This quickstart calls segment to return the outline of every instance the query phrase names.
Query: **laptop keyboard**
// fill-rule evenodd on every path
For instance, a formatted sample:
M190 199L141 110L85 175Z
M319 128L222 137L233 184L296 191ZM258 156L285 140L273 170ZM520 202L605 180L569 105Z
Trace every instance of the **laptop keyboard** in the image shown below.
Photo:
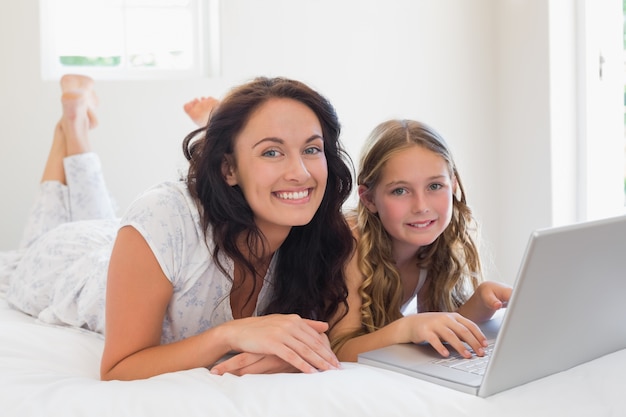
M485 353L484 356L478 356L473 353L471 358L465 358L455 351L451 353L449 357L434 360L432 363L479 375L484 375L485 370L495 343L491 342L488 346L484 348Z

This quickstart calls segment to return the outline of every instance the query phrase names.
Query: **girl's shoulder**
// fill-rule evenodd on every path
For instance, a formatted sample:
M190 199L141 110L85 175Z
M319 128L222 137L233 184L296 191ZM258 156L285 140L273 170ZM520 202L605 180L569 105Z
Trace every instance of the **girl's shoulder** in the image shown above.
M360 232L358 226L357 219L357 215L356 211L349 211L344 214L345 218L351 231L354 238L358 240L360 236Z

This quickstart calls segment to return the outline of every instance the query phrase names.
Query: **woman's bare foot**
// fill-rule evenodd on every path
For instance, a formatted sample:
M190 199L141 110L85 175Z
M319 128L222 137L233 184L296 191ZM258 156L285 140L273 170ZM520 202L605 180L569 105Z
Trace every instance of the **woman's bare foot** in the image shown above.
M93 92L93 80L87 77L70 75L62 77L61 84L63 92L61 97L62 111L62 117L56 125L51 146L42 176L41 182L56 181L66 184L63 161L65 157L91 151L91 145L88 138L88 130L94 126L96 120L95 115L94 102L96 98Z
M204 127L208 122L210 115L214 108L216 108L220 101L212 97L202 97L200 98L196 98L188 102L184 106L184 110L193 122L200 127Z
M91 145L88 138L88 133L91 126L91 118L89 117L90 101L89 93L77 90L69 92L64 92L61 98L63 114L59 123L63 134L65 138L66 156L74 155L91 151Z
M61 77L60 83L63 94L68 93L83 94L87 104L87 113L89 121L89 128L94 128L97 126L98 122L95 112L98 103L98 99L94 90L94 83L93 79L87 76L75 74L66 74Z

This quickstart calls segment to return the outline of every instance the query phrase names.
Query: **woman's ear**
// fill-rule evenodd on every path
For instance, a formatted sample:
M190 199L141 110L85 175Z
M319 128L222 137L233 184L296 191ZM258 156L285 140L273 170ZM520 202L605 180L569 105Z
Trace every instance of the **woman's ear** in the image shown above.
M234 167L234 161L232 155L225 155L222 164L222 173L224 178L228 185L233 186L238 184L238 182Z
M372 193L370 193L370 189L365 185L361 184L358 188L358 192L359 198L362 204L372 213L377 213L377 209L373 199Z

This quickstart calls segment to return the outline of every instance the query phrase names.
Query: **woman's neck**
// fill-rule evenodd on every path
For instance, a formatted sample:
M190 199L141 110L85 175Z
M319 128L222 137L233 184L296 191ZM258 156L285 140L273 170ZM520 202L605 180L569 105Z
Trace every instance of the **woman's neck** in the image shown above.
M257 222L257 226L261 234L265 248L266 255L270 256L280 248L286 239L289 234L291 230L291 226L279 226L273 225L268 227L261 224Z

